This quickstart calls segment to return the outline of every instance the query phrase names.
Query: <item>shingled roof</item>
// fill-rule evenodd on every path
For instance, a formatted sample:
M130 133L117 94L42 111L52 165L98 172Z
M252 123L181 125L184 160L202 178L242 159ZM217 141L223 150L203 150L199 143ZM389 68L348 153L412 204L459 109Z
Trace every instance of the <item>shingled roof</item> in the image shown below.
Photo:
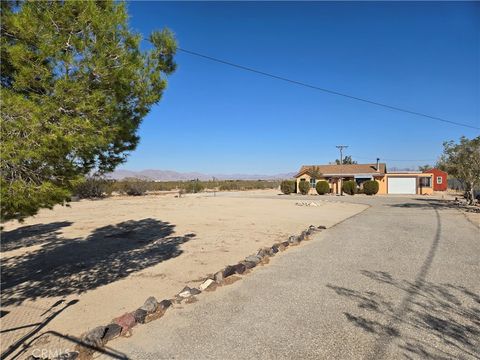
M348 175L353 176L361 174L366 175L384 175L386 172L386 163L379 163L379 171L376 170L376 163L373 164L355 164L333 165L305 165L301 167L299 171L295 176L297 178L307 173L315 167L319 170L322 176L332 176L339 175L346 176Z

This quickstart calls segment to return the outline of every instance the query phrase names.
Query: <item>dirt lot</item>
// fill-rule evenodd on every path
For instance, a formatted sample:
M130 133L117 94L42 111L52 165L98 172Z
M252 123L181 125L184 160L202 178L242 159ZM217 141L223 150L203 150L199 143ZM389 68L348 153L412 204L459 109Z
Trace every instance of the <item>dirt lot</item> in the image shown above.
M170 298L187 284L196 285L203 276L242 259L259 248L286 239L289 235L299 233L311 224L330 226L365 209L365 205L317 201L318 207L295 206L297 200L284 198L256 198L247 193L243 196L236 193L231 196L195 195L178 198L169 196L119 197L95 201L83 201L72 203L70 207L56 207L53 211L45 210L21 224L14 222L7 223L2 234L2 286L1 301L2 353L12 345L17 346L21 337L26 336L22 343L35 342L43 346L68 349L74 347L60 338L65 335L79 336L81 332L98 325L107 323L114 317L140 306L148 296L153 295L159 299ZM275 191L265 191L264 194L277 196Z

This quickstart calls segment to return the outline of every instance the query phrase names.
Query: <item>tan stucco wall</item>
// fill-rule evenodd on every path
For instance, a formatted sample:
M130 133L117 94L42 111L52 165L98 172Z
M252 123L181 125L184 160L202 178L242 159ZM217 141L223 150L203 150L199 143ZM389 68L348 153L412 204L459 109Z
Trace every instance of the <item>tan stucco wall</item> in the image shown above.
M383 195L387 194L387 185L386 176L381 176L383 177L374 177L374 178L379 184L379 190L377 194Z
M306 179L304 180L310 183L310 181L311 177L307 174L305 174L296 179L297 185L297 193L300 193L299 188L299 184L301 180L302 179ZM317 194L315 187L311 188L309 194ZM319 181L326 181L325 178L320 178L316 179L317 183ZM332 189L332 184L329 183L330 189Z
M427 173L423 174L401 173L393 173L391 174L386 174L383 176L373 177L379 184L379 190L377 194L382 195L388 194L387 180L389 176L394 177L431 177L431 185L433 185L433 175ZM422 195L429 195L433 194L433 187L425 187L421 188L419 185L419 181L417 181L417 194ZM297 191L299 194L299 184L302 178L306 180L304 181L310 182L311 177L307 174L305 174L296 179L297 185ZM311 188L309 194L317 194L315 188ZM330 189L334 190L335 184L329 182ZM316 181L326 180L324 178L320 178Z

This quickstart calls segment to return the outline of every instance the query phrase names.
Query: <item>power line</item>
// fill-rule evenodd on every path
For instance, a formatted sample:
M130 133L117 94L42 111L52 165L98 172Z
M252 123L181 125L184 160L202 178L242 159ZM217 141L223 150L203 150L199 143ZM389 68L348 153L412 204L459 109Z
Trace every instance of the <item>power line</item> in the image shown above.
M313 85L276 75L238 64L223 60L196 52L181 48L176 49L185 53L234 67L240 69L272 78L302 86L327 93L363 102L393 110L427 118L459 126L480 130L480 128L472 125L457 122L426 114L401 108L399 107L386 104L362 98L331 90Z
M380 158L380 160L389 161L408 162L408 161L415 162L422 162L437 161L437 159L394 159ZM353 158L362 159L374 159L374 157L364 157L352 155L349 155Z

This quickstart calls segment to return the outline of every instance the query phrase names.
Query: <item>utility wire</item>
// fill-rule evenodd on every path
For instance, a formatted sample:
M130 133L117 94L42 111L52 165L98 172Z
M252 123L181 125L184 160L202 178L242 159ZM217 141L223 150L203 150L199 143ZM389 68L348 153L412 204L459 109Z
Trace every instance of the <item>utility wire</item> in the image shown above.
M287 78L262 71L216 58L196 52L181 48L176 49L185 53L234 67L240 69L272 78L280 80L302 86L327 93L367 103L385 108L419 116L455 125L480 130L480 127L453 121L422 113L409 110L394 106L358 97L335 91L298 81Z
M380 160L388 161L409 162L422 162L437 161L437 159L393 159L381 158L380 156ZM364 157L352 155L349 155L353 158L362 159L375 159L375 157Z

